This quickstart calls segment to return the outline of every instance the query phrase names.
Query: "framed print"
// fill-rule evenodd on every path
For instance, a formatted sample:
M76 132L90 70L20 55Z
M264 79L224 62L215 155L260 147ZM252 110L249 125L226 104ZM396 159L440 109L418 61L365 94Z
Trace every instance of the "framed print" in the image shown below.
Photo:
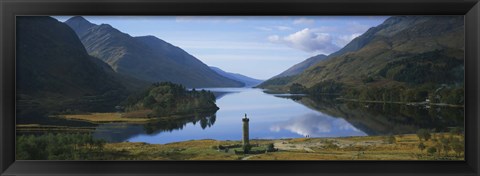
M479 61L479 1L309 1L154 1L72 1L1 1L2 68L1 163L2 175L113 175L117 174L140 175L162 174L183 175L238 175L250 174L285 175L478 175L479 163L478 141Z

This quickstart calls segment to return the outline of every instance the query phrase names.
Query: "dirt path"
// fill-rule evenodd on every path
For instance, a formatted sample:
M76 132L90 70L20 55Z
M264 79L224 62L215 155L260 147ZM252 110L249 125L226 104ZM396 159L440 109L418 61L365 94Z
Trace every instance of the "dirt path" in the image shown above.
M245 157L240 160L247 160L251 158L251 157L258 156L256 155L252 155Z

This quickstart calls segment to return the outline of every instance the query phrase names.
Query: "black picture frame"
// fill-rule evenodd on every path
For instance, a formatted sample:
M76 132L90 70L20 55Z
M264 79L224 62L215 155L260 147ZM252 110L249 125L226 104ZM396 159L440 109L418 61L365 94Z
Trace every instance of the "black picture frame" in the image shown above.
M0 126L0 171L2 176L13 175L247 175L398 175L455 175L470 176L479 175L480 142L479 131L480 124L478 119L480 94L479 95L480 55L480 4L478 0L322 0L102 0L0 0L0 7L1 14L0 27L1 42L0 47L1 58L0 87L1 111ZM465 107L466 152L465 161L15 161L15 27L15 19L16 15L261 15L420 15L465 15L465 92L466 96Z

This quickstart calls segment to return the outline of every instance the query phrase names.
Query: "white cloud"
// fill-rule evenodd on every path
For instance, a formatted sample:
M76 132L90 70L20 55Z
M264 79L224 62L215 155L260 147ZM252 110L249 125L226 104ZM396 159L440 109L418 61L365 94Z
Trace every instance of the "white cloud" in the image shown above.
M350 42L357 37L361 35L361 33L352 33L354 34L346 35L342 35L338 37L337 38L335 42L337 45L342 47L349 43Z
M305 18L297 18L299 19L295 19L293 22L293 24L308 25L310 25L314 23L315 21L316 20Z
M322 33L316 32L313 30L308 29L310 28L305 28L305 29L289 35L282 38L277 35L272 35L267 38L270 42L286 44L288 46L297 49L308 52L315 52L324 54L328 54L332 52L336 51L340 48L334 44L333 39L331 35L327 33Z

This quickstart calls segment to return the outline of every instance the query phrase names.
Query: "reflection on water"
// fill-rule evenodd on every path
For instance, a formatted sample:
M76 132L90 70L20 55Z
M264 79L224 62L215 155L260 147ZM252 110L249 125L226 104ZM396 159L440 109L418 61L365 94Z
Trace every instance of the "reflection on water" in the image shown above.
M182 126L182 130L166 132L153 133L153 135L138 135L129 139L131 141L138 141L154 143L163 143L186 140L199 139L239 140L241 136L241 119L243 114L248 113L250 120L250 138L259 139L295 138L308 136L315 137L332 137L378 135L401 134L413 133L422 128L440 131L447 131L448 127L463 126L463 108L449 108L441 107L430 108L392 104L367 104L337 101L335 97L327 97L320 99L313 99L303 95L267 94L258 89L236 88L208 89L219 92L231 92L223 95L221 99L217 99L217 105L221 108L216 112L215 124L205 128L205 125L198 127L193 122Z
M315 99L302 95L278 94L266 94L261 89L245 88L211 88L217 98L216 103L220 109L215 113L186 116L160 120L146 124L126 124L122 123L94 124L82 124L78 122L78 126L95 125L94 137L113 142L129 141L134 142L159 143L167 143L190 140L206 139L229 140L240 140L242 135L242 117L246 112L250 119L250 138L257 139L298 138L308 135L312 137L335 137L416 133L418 129L429 129L439 131L447 131L449 127L463 127L464 117L464 108L430 107L422 107L393 104L344 102L338 100L334 97L325 97L321 99ZM75 122L45 118L41 124L67 124ZM31 123L28 119L22 119Z
M272 125L270 129L271 131L278 132L282 130L287 130L298 134L303 136L320 137L326 137L349 136L365 136L365 133L357 129L346 121L344 119L331 117L320 113L309 113L290 119L286 121L277 123Z
M241 119L246 112L250 119L250 138L257 139L299 138L308 135L312 137L335 137L416 133L419 128L433 129L440 131L444 131L453 126L463 126L463 108L430 108L409 106L393 104L367 104L337 101L335 97L327 97L320 99L313 99L303 95L273 94L264 93L261 89L241 88L213 88L208 90L213 91L217 97L217 105L220 109L214 114L206 114L169 120L164 120L144 125L114 125L110 124L100 125L95 133L96 137L106 139L110 141L123 141L157 143L166 143L198 139L241 140Z
M136 124L116 123L112 123L102 124L97 127L94 132L93 137L106 140L110 142L119 142L128 141L132 138L140 135L153 136L157 135L160 133L172 133L175 131L181 130L185 127L190 123L194 125L198 123L202 129L209 127L215 124L216 118L216 114L197 114L197 115L178 117L174 119L163 120L159 120L146 124ZM136 142L142 142L141 140Z
M187 116L180 118L171 119L165 120L161 120L143 125L144 128L147 135L148 134L154 135L163 132L171 132L177 130L181 130L187 125L185 124L191 123L194 125L198 123L199 123L201 128L204 129L208 127L210 127L214 124L216 119L216 115L214 114L202 114L198 115L192 116Z
M422 106L411 106L394 104L372 103L342 102L331 98L329 99L313 99L305 97L297 101L298 102L308 107L333 117L341 117L357 128L370 135L406 134L411 133L415 133L419 129L429 129L437 131L448 131L449 127L464 127L464 108L459 108L437 107L429 108Z

